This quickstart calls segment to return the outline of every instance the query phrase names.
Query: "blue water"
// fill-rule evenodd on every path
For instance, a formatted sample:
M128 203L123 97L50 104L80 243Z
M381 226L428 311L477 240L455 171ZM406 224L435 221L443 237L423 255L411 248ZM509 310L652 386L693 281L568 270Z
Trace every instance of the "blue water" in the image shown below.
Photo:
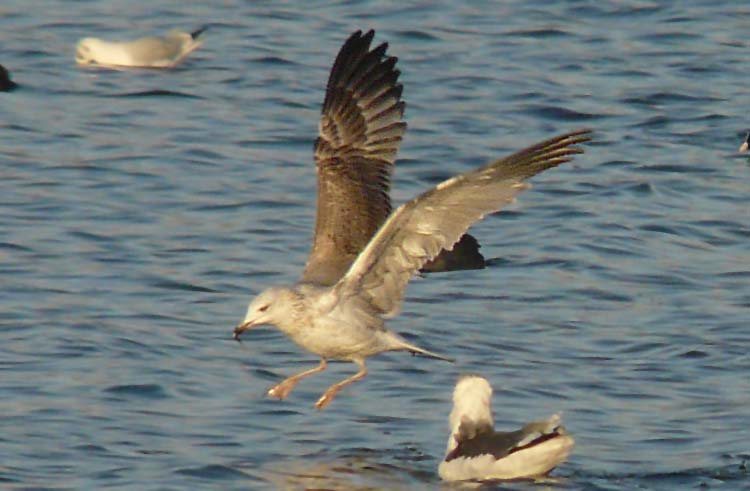
M558 411L577 442L573 455L545 484L505 483L501 489L750 489L750 354L750 162L735 153L750 122L748 115L750 8L742 2L474 2L470 5L363 1L320 3L100 1L35 3L7 0L0 8L1 60L22 88L0 95L0 483L2 489L223 489L442 489L435 471L445 449L451 391L458 374L477 371L493 382L496 426L505 430ZM515 205L473 227L491 267L418 279L409 286L403 314L389 325L427 348L458 359L455 365L394 353L370 359L368 377L347 389L322 413L312 405L328 385L354 373L356 366L340 363L305 381L283 403L264 397L269 386L318 362L270 327L249 332L241 345L230 338L252 295L270 284L296 281L306 258L314 219L315 175L311 152L328 69L342 41L355 29L372 27L400 60L409 127L394 176L394 200L400 203L443 179L560 132L591 126L597 138L576 161L537 177ZM73 62L74 43L84 35L122 39L207 24L207 43L175 71L80 69Z

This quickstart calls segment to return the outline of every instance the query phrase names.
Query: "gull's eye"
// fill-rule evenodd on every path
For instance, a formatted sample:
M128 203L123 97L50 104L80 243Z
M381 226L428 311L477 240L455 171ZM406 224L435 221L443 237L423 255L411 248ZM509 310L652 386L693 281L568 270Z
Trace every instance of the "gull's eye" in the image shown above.
M269 307L269 305L268 304L263 306L258 309L261 312L265 312Z

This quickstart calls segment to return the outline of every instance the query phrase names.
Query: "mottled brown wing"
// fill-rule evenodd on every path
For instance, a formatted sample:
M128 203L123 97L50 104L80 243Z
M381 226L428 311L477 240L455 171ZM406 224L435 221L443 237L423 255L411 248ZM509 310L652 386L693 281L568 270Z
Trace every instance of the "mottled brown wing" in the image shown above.
M354 32L342 47L330 72L315 148L318 186L316 224L311 253L301 280L326 285L335 285L391 212L389 193L393 165L407 124L402 120L405 104L401 100L402 86L397 83L400 72L395 69L397 58L386 55L387 42L371 50L370 45L374 34L372 30L363 35L361 31Z

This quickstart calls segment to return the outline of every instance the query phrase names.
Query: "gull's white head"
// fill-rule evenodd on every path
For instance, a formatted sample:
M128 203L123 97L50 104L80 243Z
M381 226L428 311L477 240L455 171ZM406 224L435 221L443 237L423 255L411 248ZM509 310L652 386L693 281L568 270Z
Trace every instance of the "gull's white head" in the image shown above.
M449 452L457 443L454 437L458 433L462 423L468 423L474 426L494 426L491 409L492 388L486 379L477 375L467 375L461 377L457 383L453 395L453 408L450 414L449 421L451 429L451 436L449 440Z
M170 42L174 42L176 45L180 46L180 51L186 51L190 49L194 44L197 45L193 49L197 48L203 43L195 40L190 33L184 32L177 30L171 30L165 35L165 39Z
M288 299L294 292L288 288L282 287L272 287L258 294L249 304L246 315L242 323L235 328L234 333L235 339L239 339L241 333L255 326L266 324L270 324L277 325L278 321L284 318L283 315L289 308Z
M185 32L174 29L169 31L166 35L164 40L178 48L176 54L175 63L188 54L202 46L203 42L203 37L202 35L206 28L204 27L192 32Z
M475 375L468 375L460 378L456 385L453 395L453 401L454 405L450 417L450 424L453 431L457 430L462 420L468 420L474 423L488 423L492 426L493 422L491 411L491 399L493 391L489 383L485 378Z

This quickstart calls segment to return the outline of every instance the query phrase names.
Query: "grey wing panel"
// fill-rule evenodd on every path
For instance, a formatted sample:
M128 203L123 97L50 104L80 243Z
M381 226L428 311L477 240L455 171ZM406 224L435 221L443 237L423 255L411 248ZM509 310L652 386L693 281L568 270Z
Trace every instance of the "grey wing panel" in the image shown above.
M529 186L522 182L529 177L567 161L584 150L574 145L589 141L589 130L582 130L550 139L480 168L445 181L397 209L356 260L337 286L343 294L368 296L372 305L384 315L393 315L398 311L407 284L412 275L428 261L437 256L441 249L452 247L472 224L487 214L498 211Z

